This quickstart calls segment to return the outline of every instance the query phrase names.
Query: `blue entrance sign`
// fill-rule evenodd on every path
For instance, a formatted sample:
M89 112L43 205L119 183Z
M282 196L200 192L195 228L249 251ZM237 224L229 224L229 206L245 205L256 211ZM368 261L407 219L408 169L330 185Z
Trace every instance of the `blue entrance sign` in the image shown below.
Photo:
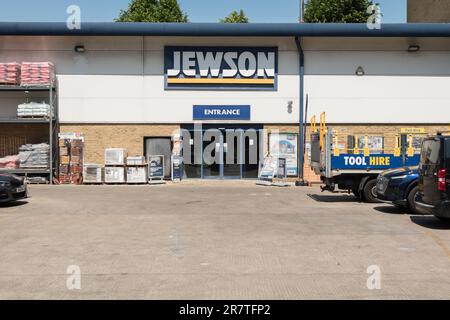
M219 105L193 105L193 120L250 120L250 105L238 105L234 106L226 105L227 106Z

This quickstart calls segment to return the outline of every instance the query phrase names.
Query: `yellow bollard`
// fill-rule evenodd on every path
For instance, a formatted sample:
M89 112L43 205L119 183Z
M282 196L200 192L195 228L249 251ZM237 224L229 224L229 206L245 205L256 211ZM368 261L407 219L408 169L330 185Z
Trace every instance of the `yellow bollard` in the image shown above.
M401 156L400 143L400 137L397 133L396 137L396 141L394 151L394 155L395 157L399 157Z
M413 142L413 136L411 135L408 136L409 140L409 146L407 150L407 156L409 157L413 157L414 155L414 149L412 144Z
M337 157L341 154L340 153L338 141L338 135L336 131L334 138L334 145L333 154L336 158Z
M370 156L370 150L368 144L368 137L366 134L365 139L364 152L364 156Z

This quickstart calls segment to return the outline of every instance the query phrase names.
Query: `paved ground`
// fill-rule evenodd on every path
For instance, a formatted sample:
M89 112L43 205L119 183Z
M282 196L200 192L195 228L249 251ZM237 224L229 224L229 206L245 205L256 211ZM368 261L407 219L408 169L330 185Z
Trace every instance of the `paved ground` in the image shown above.
M450 298L450 227L430 216L411 216L384 204L360 204L351 196L320 193L318 188L280 188L256 186L253 182L186 182L176 185L152 186L31 186L32 199L0 209L0 298L113 299L231 299L389 298ZM381 290L367 290L367 267L375 264L381 268ZM68 265L78 265L81 270L81 290L67 290Z

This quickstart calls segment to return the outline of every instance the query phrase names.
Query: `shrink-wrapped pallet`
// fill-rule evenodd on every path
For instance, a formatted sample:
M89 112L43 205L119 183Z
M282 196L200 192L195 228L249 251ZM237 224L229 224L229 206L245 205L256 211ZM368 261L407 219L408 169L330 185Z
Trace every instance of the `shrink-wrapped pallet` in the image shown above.
M126 158L126 164L129 165L144 165L145 163L145 157L141 156L130 156Z
M17 110L17 115L19 118L32 117L48 117L53 116L53 113L49 104L45 103L29 102L31 103L27 103L19 104Z
M94 164L85 164L83 168L83 179L84 183L102 183L102 168L100 165Z
M55 68L52 62L23 62L21 65L21 86L49 86L54 82L55 78Z
M105 173L105 183L125 183L125 168L123 167L105 167L104 171Z
M147 168L145 167L128 167L127 170L127 183L146 183L147 181Z
M125 163L126 154L126 150L122 148L107 148L109 149L105 149L105 165L124 165Z
M22 145L19 149L20 167L23 168L43 168L41 167L48 168L49 166L49 158L50 146L46 142L41 144L30 144Z
M19 63L15 62L10 62L12 63L0 63L0 85L19 85L20 83L20 74L21 66Z

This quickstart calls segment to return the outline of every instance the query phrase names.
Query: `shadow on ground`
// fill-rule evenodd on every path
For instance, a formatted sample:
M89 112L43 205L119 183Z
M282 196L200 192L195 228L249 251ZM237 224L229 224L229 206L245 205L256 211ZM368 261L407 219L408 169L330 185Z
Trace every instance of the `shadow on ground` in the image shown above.
M0 208L4 208L15 207L22 206L29 203L27 202L29 201L13 201L15 202L1 203L0 204Z
M356 197L352 195L342 194L307 194L307 196L316 201L321 202L333 203L334 202L360 202L360 200Z
M409 209L394 206L392 205L386 205L384 206L380 206L374 207L374 210L376 210L382 213L391 214L412 214L407 210Z
M431 229L438 230L450 230L450 223L449 221L445 221L439 220L439 219L432 215L427 215L423 216L411 216L410 218L412 222L420 226Z

